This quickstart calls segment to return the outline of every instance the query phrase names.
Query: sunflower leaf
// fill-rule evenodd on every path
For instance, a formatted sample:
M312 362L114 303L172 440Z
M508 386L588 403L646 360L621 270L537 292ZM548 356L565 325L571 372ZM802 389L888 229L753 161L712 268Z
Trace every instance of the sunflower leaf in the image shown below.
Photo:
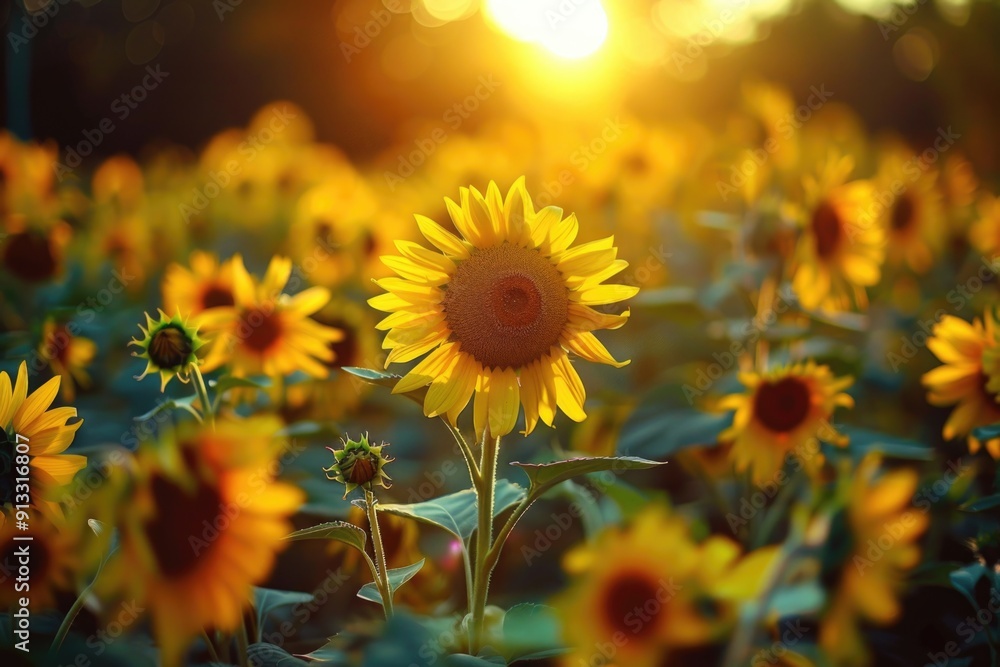
M532 603L523 603L511 607L504 616L503 623L504 653L509 661L539 659L563 653L565 649L560 641L559 623L552 608L544 605Z
M209 385L219 393L222 393L231 389L243 388L248 389L265 389L271 386L270 379L264 377L254 380L226 375L220 379L210 381Z
M408 504L380 504L376 506L378 511L415 520L440 527L464 542L471 537L477 525L476 493L470 488L461 491L418 503ZM498 515L519 502L525 497L525 491L521 486L498 478L495 491L494 516Z
M264 628L264 621L275 611L284 607L312 602L314 595L296 591L291 591L254 587L254 606L256 613L256 621L257 636L253 639L260 643Z
M364 530L352 524L341 521L333 521L295 531L284 538L291 541L319 539L332 539L346 544L364 552L367 539L367 535Z
M623 456L619 457L583 457L541 464L530 464L515 462L510 464L520 468L527 474L530 484L528 499L532 501L554 486L571 478L599 472L611 472L615 474L629 470L647 469L666 464L663 462L653 461L637 457Z
M381 371L357 367L343 367L342 370L363 380L369 383L374 384L393 389L403 376L387 373ZM420 405L423 405L427 391L426 386L406 393L404 395Z
M959 510L972 513L981 512L1000 507L1000 493L982 497L959 506Z
M197 399L196 395L186 396L186 397L170 399L158 403L154 408L143 414L134 418L134 422L143 422L152 418L164 410L181 409L197 414L193 408L193 404Z
M415 576L424 565L426 559L422 559L418 562L408 566L400 568L388 569L388 575L389 585L392 595L404 584ZM371 582L363 586L359 591L357 595L363 599L382 604L382 597L375 583Z

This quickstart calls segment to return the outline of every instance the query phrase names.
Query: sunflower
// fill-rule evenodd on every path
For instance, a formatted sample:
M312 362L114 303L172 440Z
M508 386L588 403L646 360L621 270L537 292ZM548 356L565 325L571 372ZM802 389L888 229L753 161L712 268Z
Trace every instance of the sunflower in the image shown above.
M978 217L969 229L969 239L971 244L977 251L988 259L992 260L1000 256L1000 198L985 193L979 200L977 208Z
M852 299L860 306L868 304L864 288L878 283L885 254L885 236L875 207L874 188L869 181L846 182L854 166L852 157L829 159L818 178L808 177L803 182L806 208L805 227L794 251L792 285L804 308L838 311L847 309Z
M14 579L22 562L23 547L28 546L27 564L30 580L30 612L35 613L56 608L56 593L72 590L76 575L80 572L82 560L79 556L79 530L76 522L64 522L59 528L43 514L30 511L26 520L28 530L19 529L15 520L0 511L0 609L14 609L18 599L26 594L15 589Z
M357 273L358 264L364 260L367 237L364 232L370 219L376 212L376 201L364 182L352 169L344 168L343 172L306 192L299 200L288 233L289 254L307 271L311 282L328 287L334 287Z
M835 378L829 367L809 361L776 368L764 373L741 373L740 380L748 390L744 393L728 395L720 403L720 408L735 410L733 424L720 435L720 441L732 442L732 456L737 469L741 471L751 467L755 482L760 483L769 479L780 470L791 453L800 450L811 441L818 439L840 445L846 444L846 438L837 432L830 422L836 407L853 407L853 399L842 391L854 381L849 377Z
M166 268L162 284L162 295L165 311L170 312L178 312L184 316L197 319L201 313L215 308L231 306L235 304L233 284L234 268L236 264L243 262L239 254L221 263L213 254L203 251L197 250L191 253L189 260L190 270L179 263L173 263Z
M233 267L233 287L234 305L206 310L199 319L209 332L222 338L206 361L206 366L211 369L227 362L231 363L233 375L240 377L261 374L274 378L301 371L312 377L323 378L330 372L324 363L334 359L330 344L342 339L343 335L339 330L320 324L309 317L321 309L330 300L330 292L324 287L311 287L293 296L282 293L292 276L292 263L288 258L273 257L260 283L248 273L238 255ZM297 275L293 281L301 282Z
M896 596L902 587L905 573L920 561L920 550L916 542L928 525L927 514L910 507L919 481L915 470L901 469L879 475L880 458L870 454L862 460L848 489L848 499L842 520L846 521L848 545L839 544L837 551L846 553L846 558L832 574L836 581L829 589L833 591L833 598L820 623L819 644L837 665L867 665L868 657L859 626L861 621L882 625L890 624L899 616L901 608Z
M53 490L68 484L87 461L86 456L64 454L83 422L66 423L77 416L77 410L71 406L49 409L59 390L61 378L56 376L28 395L27 364L22 361L13 387L7 372L0 372L0 459L0 506L14 504L17 478L21 476L17 469L22 466L15 457L27 446L31 504L55 516L59 514L58 506L48 500Z
M370 310L355 302L344 299L335 299L312 317L315 321L342 332L342 338L329 344L334 357L325 363L332 371L330 377L292 384L287 388L285 412L291 417L307 416L317 419L338 419L356 409L372 386L345 372L336 372L343 367L369 367L380 364L384 358L374 328L375 322Z
M905 264L916 273L926 273L934 263L935 255L941 251L945 241L946 229L941 193L937 186L938 174L935 170L916 170L917 158L908 148L897 146L884 153L877 180L880 192L892 194L892 202L884 215L888 238L887 259L893 265Z
M91 381L86 369L96 356L97 346L93 341L84 337L75 335L67 324L57 324L53 318L48 318L43 325L42 338L38 350L39 358L47 362L53 373L61 377L61 397L64 402L71 402L75 399L75 385L85 388L90 386Z
M924 374L921 381L928 390L927 402L937 406L956 405L943 428L943 437L948 440L967 435L970 453L978 452L983 443L971 435L971 431L978 427L1000 422L1000 387L992 377L1000 377L1000 360L997 356L997 322L995 313L987 310L981 319L976 318L971 324L955 316L945 315L934 326L927 346L943 364ZM994 459L1000 459L1000 438L992 438L985 443L987 450Z
M160 373L162 392L172 377L176 377L182 382L188 382L191 374L200 363L196 353L205 344L198 334L198 328L185 320L179 314L169 318L164 311L159 310L159 318L155 321L146 313L146 326L138 325L143 335L142 339L134 339L128 344L137 346L142 351L133 353L133 356L146 360L147 364L142 374L135 379L141 380L151 373Z
M394 387L398 394L430 385L423 408L427 416L445 415L453 424L475 393L474 422L477 433L488 431L496 438L512 431L523 403L527 435L540 419L551 426L558 408L576 422L584 419L585 389L569 358L570 352L590 361L622 367L591 332L600 329L621 327L629 315L600 313L591 306L612 304L636 295L638 287L601 283L626 267L610 237L571 248L579 227L574 214L564 218L559 207L547 207L536 212L521 178L504 199L494 181L489 184L485 197L474 188L461 188L461 206L446 198L450 218L463 237L455 236L430 219L417 215L418 227L440 254L408 241L396 243L403 256L386 256L382 260L400 276L377 281L388 292L368 300L374 308L392 313L377 326L388 331L382 346L390 351L385 364L408 362L429 354Z
M631 527L609 529L591 544L568 553L563 567L574 577L574 584L556 600L557 613L562 617L565 638L572 651L566 659L565 665L590 664L600 656L599 664L614 664L641 667L660 665L672 653L713 642L727 634L737 616L736 601L750 599L759 593L777 551L771 547L743 557L736 542L717 535L697 544L684 520L655 506L636 517Z
M109 522L118 527L120 546L98 581L102 596L134 601L149 609L165 665L180 665L188 642L205 627L232 632L242 620L243 611L251 599L253 587L267 576L291 526L288 518L302 501L302 495L296 488L272 480L275 463L287 443L276 434L282 423L272 417L256 417L241 421L218 421L214 430L185 423L186 429L163 436L164 442L137 452L134 480L118 477L107 482L102 505Z

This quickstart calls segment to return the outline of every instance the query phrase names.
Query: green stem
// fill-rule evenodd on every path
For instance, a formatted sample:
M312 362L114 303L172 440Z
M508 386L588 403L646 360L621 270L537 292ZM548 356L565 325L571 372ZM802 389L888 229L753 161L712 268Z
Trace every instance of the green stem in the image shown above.
M53 639L50 650L53 654L58 651L76 618L83 607L87 598L91 592L96 581L96 575L94 580L84 588L67 613Z
M213 662L220 663L221 661L213 643L207 632L203 629L201 633L202 639L206 645L209 655Z
M470 474L470 478L474 487L478 487L481 481L481 475L479 466L476 462L471 448L459 429L444 420L446 425L456 441L466 461Z
M387 562L385 556L377 517L376 502L373 492L366 489L365 494L371 535L376 558L378 572L376 578L376 584L381 593L385 615L387 620L393 616L392 591L388 576Z
M237 629L237 642L240 667L249 667L249 642L245 623L242 618Z
M482 458L480 466L480 482L477 488L478 519L473 604L471 611L472 617L470 644L473 654L477 654L481 646L487 598L492 567L488 567L488 561L493 542L493 518L497 467L500 438L491 438L487 429L484 433L482 447Z
M214 427L214 404L209 400L207 388L204 378L198 366L196 364L192 366L194 379L195 388L202 407L202 412L209 425Z

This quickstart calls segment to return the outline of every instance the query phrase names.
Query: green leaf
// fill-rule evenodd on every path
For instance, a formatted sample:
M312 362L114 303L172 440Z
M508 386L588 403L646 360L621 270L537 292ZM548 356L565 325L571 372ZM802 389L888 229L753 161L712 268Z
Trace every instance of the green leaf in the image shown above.
M715 444L720 433L732 423L732 413L708 413L691 408L665 410L660 407L650 406L632 416L624 425L618 450L647 456L664 457L671 456L684 449L690 447Z
M964 504L958 508L962 511L973 513L985 511L1000 507L1000 494L995 494L982 497Z
M254 606L256 611L257 627L258 636L253 639L260 642L264 627L264 621L272 612L283 607L307 603L313 601L313 595L301 592L254 587Z
M773 613L775 617L798 616L809 614L821 608L825 601L826 594L823 588L815 581L781 588L773 595L768 611L769 614Z
M330 638L325 645L309 653L300 656L312 662L324 664L343 665L347 665L351 664L350 660L347 655L334 641L334 638Z
M364 552L367 538L366 531L352 524L341 521L332 521L296 531L285 537L286 540L295 541L321 539L332 539L346 544Z
M262 390L270 387L271 383L269 378L262 376L256 380L231 376L227 375L217 380L210 380L209 385L219 393L234 389L242 388Z
M289 667L306 666L308 663L292 655L283 649L273 644L265 643L254 643L248 647L248 663L257 667Z
M629 470L646 469L665 464L665 462L659 462L631 456L619 457L582 457L542 464L530 464L515 462L511 464L520 468L526 473L530 481L529 498L536 499L553 486L574 477L600 472L610 471L616 474Z
M165 400L159 403L152 409L148 412L134 418L135 422L143 422L152 418L156 415L165 410L182 409L189 412L194 415L199 416L192 404L197 400L197 396L193 395L187 397Z
M504 640L504 653L509 661L544 658L560 654L566 650L560 640L559 623L552 608L541 604L527 603L516 605L508 610L504 616L502 629Z
M419 572L426 560L422 559L416 563L402 568L388 569L388 576L390 591L394 595L397 590ZM359 591L357 595L363 599L382 604L382 598L375 583L373 582L364 585Z
M370 383L393 389L403 376L387 373L381 371L357 367L343 367L342 370L363 380ZM428 389L424 387L404 394L407 397L421 405L422 405Z
M973 608L979 608L979 604L977 601L975 588L980 578L987 574L986 567L979 563L974 563L954 571L949 575L949 579L956 590L958 590L971 604Z
M448 656L445 660L446 667L506 667L507 663L502 657L498 656L480 657L482 656L473 656L466 654L455 654Z
M931 461L934 456L934 450L926 444L911 440L888 435L860 427L847 425L838 425L838 429L850 438L849 448L858 458L871 451L879 452L888 457L912 460Z
M409 518L442 528L464 542L468 541L475 530L478 522L476 495L472 488L419 503L409 504L380 504L376 506L377 511ZM525 496L525 490L520 486L503 479L497 479L493 514L497 516L522 500Z
M972 430L971 435L981 441L985 441L1000 437L1000 423L993 424L979 427Z

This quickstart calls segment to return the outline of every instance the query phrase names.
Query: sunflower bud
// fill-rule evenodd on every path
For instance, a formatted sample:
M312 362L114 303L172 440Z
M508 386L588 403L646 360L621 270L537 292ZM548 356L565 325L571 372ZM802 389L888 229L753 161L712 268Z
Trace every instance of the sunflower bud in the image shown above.
M376 484L388 489L386 482L390 480L383 467L394 459L382 455L382 448L389 446L385 443L373 447L368 440L368 435L364 434L359 441L345 440L343 449L337 450L327 448L334 454L335 462L330 468L324 468L328 479L338 481L346 485L345 496L359 486L367 491L373 491Z
M157 372L161 375L161 391L174 376L184 382L188 380L191 369L199 363L196 352L205 342L198 336L197 326L192 325L182 319L179 314L169 318L163 311L159 310L159 320L154 320L146 313L146 326L139 327L143 335L142 339L134 339L129 343L138 347L141 351L132 354L147 361L146 370L135 379L140 380L150 373Z

